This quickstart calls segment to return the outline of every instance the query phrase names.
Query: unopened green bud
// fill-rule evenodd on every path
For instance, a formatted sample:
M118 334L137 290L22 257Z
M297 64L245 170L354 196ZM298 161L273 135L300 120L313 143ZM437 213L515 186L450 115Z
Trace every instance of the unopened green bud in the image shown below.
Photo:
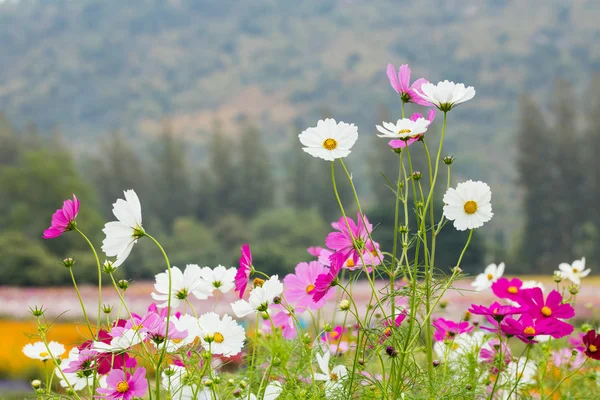
M41 388L37 389L35 391L36 394L40 394L41 395L45 394L45 390Z
M117 285L120 289L125 290L130 286L130 282L128 280L122 279L117 282Z
M451 165L454 161L456 159L452 156L446 156L443 158L443 162L447 165Z
M415 181L416 181L420 180L422 175L420 171L414 171L412 175L412 179Z
M232 393L232 394L235 398L239 398L241 397L243 392L242 389L236 388L238 389L235 389Z
M102 306L102 309L103 313L108 314L109 314L113 311L114 307L115 306L105 304L105 305Z
M43 308L43 306L39 307L38 306L34 306L29 308L31 314L36 317L39 317L43 315L45 311Z
M203 353L202 351L202 358L206 360L210 360L212 358L212 354L208 351L204 351Z
M230 379L232 378L228 379L227 383L229 384L227 385L234 386L235 384L235 383L234 379Z
M247 382L245 380L242 380L239 382L239 386L244 389L247 387Z
M281 304L282 299L280 299L282 298L278 296L274 298L273 301L274 304Z
M210 387L214 384L213 380L209 379L208 379L204 381L203 380L203 385L206 387Z
M213 380L215 384L219 384L222 380L223 379L219 376L215 376L213 379Z
M563 278L561 274L557 271L558 272L555 272L553 276L553 280L555 283L559 283L562 282Z
M587 323L583 323L581 327L582 332L586 333L594 328L589 324Z
M324 329L325 332L331 332L333 328L332 328L331 324L325 324L323 329Z
M573 295L577 295L579 291L579 287L576 285L570 285L568 288L570 294Z
M102 268L103 272L109 275L115 272L116 271L116 267L113 266L113 261L107 260L105 260L105 261Z
M345 311L349 310L351 305L350 301L348 299L344 299L340 301L339 306L340 310Z
M40 380L36 379L32 381L31 380L31 384L32 388L37 389L41 387L42 383Z
M442 300L439 302L439 306L441 309L445 309L447 307L448 303L449 302L445 300Z
M68 268L72 268L75 263L75 260L72 258L65 258L63 261L63 263L64 267Z
M261 316L263 320L267 320L269 319L269 315L267 311L265 310L261 312ZM268 310L268 305L267 308Z
M276 366L280 366L282 361L281 360L279 357L276 357L272 359L272 365L278 367Z
M403 225L402 224L399 228L399 233L404 234L408 233L408 230L407 226Z

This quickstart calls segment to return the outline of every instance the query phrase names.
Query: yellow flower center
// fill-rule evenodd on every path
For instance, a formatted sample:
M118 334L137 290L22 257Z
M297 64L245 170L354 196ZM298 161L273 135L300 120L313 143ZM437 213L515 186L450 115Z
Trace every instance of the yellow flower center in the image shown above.
M257 287L262 287L265 281L263 279L259 278L255 278L253 282L254 286Z
M336 338L340 335L339 334L337 331L332 331L330 335L331 337L335 339Z
M337 144L338 144L336 140L332 138L327 138L323 143L323 147L328 150L333 150L337 148Z
M180 343L184 340L181 338L174 338L176 339L172 339L172 342L176 344Z
M391 329L392 328L388 327L384 330L384 335L387 336L389 336L391 333Z
M214 335L214 342L218 343L222 343L224 340L224 336L219 332L215 332Z
M497 314L498 312L498 308L496 308L493 310L493 314Z
M487 274L487 279L491 281L492 279L493 281L493 274L489 273L491 274Z
M315 286L316 285L310 284L307 286L306 287L306 293L308 294L314 290Z
M337 381L339 378L337 374L332 372L330 375L330 380L333 381Z
M129 385L127 381L120 381L116 386L116 391L120 393L124 393L128 391L129 389Z
M465 213L470 214L474 214L477 210L478 209L477 204L475 201L469 200L464 205L464 209Z
M545 306L541 309L541 312L544 316L549 317L552 315L552 311L549 307Z
M577 268L573 268L572 271L573 273L577 273L578 271L578 269Z
M346 263L347 267L351 267L350 268L355 266L355 264L352 258L350 259L348 259Z
M526 327L523 331L525 335L530 336L535 336L536 332L534 328L530 326Z
M41 357L48 357L49 355L49 353L47 352L42 352L38 355Z
M592 353L597 351L598 349L595 345L591 344L590 344L588 348L589 351L592 352Z
M517 294L518 292L518 288L514 286L510 286L507 290L509 293L513 294Z
M401 129L403 130L399 130L398 134L400 135L401 134L410 134L411 132L411 130L409 129Z

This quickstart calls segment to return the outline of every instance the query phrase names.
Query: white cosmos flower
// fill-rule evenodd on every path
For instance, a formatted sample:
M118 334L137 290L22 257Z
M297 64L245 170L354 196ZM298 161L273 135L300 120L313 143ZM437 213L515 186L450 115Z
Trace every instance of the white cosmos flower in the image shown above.
M423 84L419 90L415 88L415 91L420 97L436 106L439 110L446 112L458 105L471 99L475 96L476 91L472 86L466 87L461 83L457 84L446 80L437 84L429 83Z
M132 190L124 191L125 200L119 198L113 205L113 213L118 220L106 223L103 231L107 237L103 240L102 250L107 256L111 257L116 256L116 259L112 265L116 268L120 266L127 258L138 239L144 235L144 231L142 227L141 205L137 194Z
M233 318L226 314L221 319L217 313L209 312L199 317L200 332L199 334L203 347L207 349L210 348L211 353L226 356L233 356L241 352L244 345L245 337L245 329L237 323Z
M173 353L180 349L180 348L193 343L196 338L199 337L201 332L198 319L192 315L185 314L178 317L180 318L171 317L168 322L172 322L178 332L187 331L187 336L182 339L167 339L167 352Z
M269 383L265 389L262 400L275 400L279 397L283 390L282 384L278 381L274 381ZM249 395L250 400L258 400L257 396L253 394Z
M444 216L449 220L454 222L454 227L460 231L481 227L486 222L490 220L493 216L491 202L491 191L488 185L482 182L469 180L469 181L458 184L456 189L452 188L448 189L443 198L444 205L443 210Z
M175 308L179 306L182 300L186 299L191 292L197 299L202 300L207 299L212 293L211 287L201 276L201 269L198 265L192 264L188 264L183 273L179 268L175 266L171 268L171 307ZM154 300L162 302L156 307L167 307L169 295L169 276L168 271L160 273L155 276L156 281L154 286L157 293L150 294Z
M461 358L470 353L478 355L480 350L486 342L486 334L480 331L477 331L472 334L464 334L456 336L454 340L446 342L444 341L438 341L434 343L434 350L439 357L444 359L445 362L452 361L450 362L456 361Z
M162 386L169 392L171 400L212 400L211 393L209 388L198 388L193 375L188 373L185 367L174 365L170 365L169 369L162 372Z
M479 274L471 284L471 286L475 288L476 291L482 291L491 288L492 284L502 277L505 269L505 265L503 262L498 265L494 264L491 264L487 266L483 273Z
M516 399L520 398L520 394L518 393L518 389L528 385L535 384L536 380L537 371L535 363L532 359L527 361L525 357L521 357L514 362L509 363L505 370L500 375L501 382L505 385L510 388L516 385L517 389L510 398L508 397L510 390L504 392L502 399Z
M315 380L325 381L325 394L327 398L337 398L340 392L343 388L343 381L347 375L347 370L345 366L339 365L330 370L329 367L330 353L326 351L322 356L317 353L316 356L317 362L322 373L315 373L314 376Z
M22 350L25 355L30 358L45 361L52 358L57 359L65 352L65 347L61 344L57 342L53 341L49 342L47 347L42 341L31 344L28 344L24 346Z
M358 137L358 129L355 125L342 122L337 123L334 119L319 120L316 127L311 127L303 131L299 136L300 142L305 146L302 150L315 157L330 161L347 156Z
M263 286L255 287L250 294L248 301L243 300L239 300L233 303L232 304L232 308L237 317L242 317L260 311L267 311L270 304L272 304L274 299L282 294L283 290L283 285L279 280L277 275L275 275L261 285Z
M201 278L207 282L208 282L211 287L211 290L218 290L222 292L222 293L226 293L232 289L235 285L235 276L237 272L237 269L233 267L227 268L221 265L219 265L213 269L207 267L201 268Z
M580 285L581 281L581 278L588 276L592 269L585 269L585 256L579 260L575 260L572 264L564 263L559 264L559 271L555 272L562 277L568 279L575 284Z
M387 122L383 122L383 127L379 125L376 125L376 129L382 134L376 136L394 139L410 138L421 135L427 131L430 121L424 118L418 118L415 122L407 118L397 120L396 124Z
M101 353L112 352L119 352L130 348L140 343L146 339L147 333L145 332L141 332L136 329L128 329L123 331L123 334L112 338L110 343L98 342L92 342L92 349Z

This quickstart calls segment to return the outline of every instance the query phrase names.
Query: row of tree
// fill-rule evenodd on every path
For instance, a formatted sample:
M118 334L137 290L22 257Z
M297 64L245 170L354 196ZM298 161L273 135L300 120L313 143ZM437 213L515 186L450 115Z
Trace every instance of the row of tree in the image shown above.
M329 163L313 159L302 151L297 138L300 128L292 128L287 146L276 154L265 145L258 130L250 124L237 137L225 132L216 123L206 149L194 152L166 125L161 134L153 140L132 142L117 132L106 135L88 152L74 152L60 135L44 135L31 128L16 131L5 118L0 118L0 265L3 271L0 284L39 285L70 283L67 271L60 267L62 258L69 256L77 260L77 278L83 281L93 281L95 277L94 261L85 242L73 232L54 240L41 240L41 233L49 223L51 214L74 192L82 203L78 224L98 247L103 239L102 228L104 221L112 220L112 204L127 189L135 189L142 202L144 227L164 244L175 266L196 263L203 265L235 264L241 243L251 242L257 266L270 273L285 273L292 270L297 262L308 260L307 246L323 245L329 222L338 219L340 214L332 189ZM393 195L381 174L388 175L390 180L396 180L397 155L389 150L383 140L372 140L372 154L365 159L369 169L362 174L368 184L359 188L368 200L364 205L371 222L376 226L375 235L385 249L390 247L393 228ZM164 268L161 256L149 241L141 240L123 268L127 276L136 279L151 279L155 273ZM440 267L450 266L460 249L465 237L449 233L446 240L440 240ZM354 210L352 191L342 172L336 180L348 213ZM466 264L479 269L484 245L476 240Z

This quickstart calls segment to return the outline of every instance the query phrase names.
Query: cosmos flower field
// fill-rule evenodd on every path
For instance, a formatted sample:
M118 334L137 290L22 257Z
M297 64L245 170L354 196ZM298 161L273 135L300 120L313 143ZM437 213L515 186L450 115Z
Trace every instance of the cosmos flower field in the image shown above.
M444 153L444 139L453 133L454 109L475 100L475 88L445 80L434 84L421 77L412 82L408 64L397 69L390 63L386 71L392 88L399 95L398 120L376 125L378 135L398 157L398 175L389 178L390 196L395 200L392 248L384 248L372 238L373 226L364 212L345 158L351 157L358 137L358 126L330 118L318 121L299 135L299 144L306 153L306 163L329 163L339 214L326 237L318 238L292 273L282 276L265 274L252 258L252 242L241 245L238 266L203 266L200 259L178 266L170 264L169 255L178 249L165 249L143 225L143 199L127 187L113 205L114 221L107 222L103 230L105 238L99 247L90 241L76 219L86 209L74 193L54 214L43 238L53 241L68 233L88 243L97 270L98 284L90 297L91 288L78 287L76 261L66 257L62 263L69 270L80 311L78 342L60 343L53 333L62 318L41 302L28 310L37 322L27 333L30 339L18 356L39 362L41 376L30 383L35 399L208 399L527 399L600 398L600 337L593 312L580 305L590 271L583 258L567 263L557 260L555 274L542 282L509 276L502 262L481 268L481 274L467 279L460 268L474 231L493 219L493 188L481 181L453 182L451 171L456 158ZM114 276L141 240L153 242L164 257L164 271L156 275L150 296L130 296L136 285ZM467 230L468 236L451 268L436 265L436 240L446 225L445 235ZM415 171L411 152L417 145L424 148L426 171ZM343 180L352 187L353 203L343 204L336 185ZM435 119L442 120L440 139L430 138L429 129ZM407 102L423 107L422 113L404 115ZM466 290L469 302L459 301ZM444 168L448 179L439 178ZM444 207L436 206L439 197Z

